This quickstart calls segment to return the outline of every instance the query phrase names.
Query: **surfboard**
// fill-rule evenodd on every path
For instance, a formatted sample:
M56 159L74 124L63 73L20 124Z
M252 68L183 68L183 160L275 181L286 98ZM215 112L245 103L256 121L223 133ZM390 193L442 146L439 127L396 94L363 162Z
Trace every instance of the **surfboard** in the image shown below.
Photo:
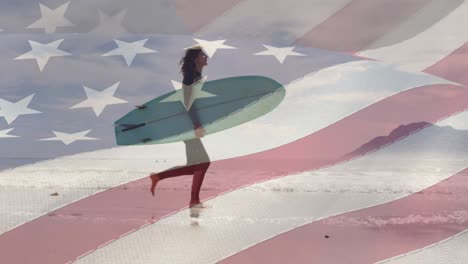
M250 121L268 113L278 106L285 96L285 89L281 84L270 78L262 76L238 76L203 82L193 85L193 102L189 109L196 112L199 120L207 135L231 128ZM114 124L117 145L158 144L189 140L195 138L192 120L183 102L184 95L182 88L165 94L137 107L119 119Z

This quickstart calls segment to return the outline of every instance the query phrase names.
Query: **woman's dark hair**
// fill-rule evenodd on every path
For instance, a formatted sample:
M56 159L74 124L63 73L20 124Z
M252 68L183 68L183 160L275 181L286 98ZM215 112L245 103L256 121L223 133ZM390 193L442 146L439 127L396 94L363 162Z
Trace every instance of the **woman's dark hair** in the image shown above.
M202 49L197 47L198 48L190 48L186 50L185 56L181 59L179 63L181 66L181 71L184 76L188 73L192 73L196 71L195 58L203 51Z

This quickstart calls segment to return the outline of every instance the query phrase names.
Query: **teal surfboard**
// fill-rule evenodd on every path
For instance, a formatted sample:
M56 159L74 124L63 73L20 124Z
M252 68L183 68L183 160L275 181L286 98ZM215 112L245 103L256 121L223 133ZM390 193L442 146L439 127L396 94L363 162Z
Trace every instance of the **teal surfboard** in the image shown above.
M285 90L283 86L273 79L261 76L239 76L198 83L193 89L194 100L190 111L196 111L199 121L205 130L207 135L234 127L259 117L271 111L280 104L285 95ZM154 144L182 141L195 138L192 121L186 108L183 103L183 90L179 89L165 94L150 101L129 112L114 123L117 145Z

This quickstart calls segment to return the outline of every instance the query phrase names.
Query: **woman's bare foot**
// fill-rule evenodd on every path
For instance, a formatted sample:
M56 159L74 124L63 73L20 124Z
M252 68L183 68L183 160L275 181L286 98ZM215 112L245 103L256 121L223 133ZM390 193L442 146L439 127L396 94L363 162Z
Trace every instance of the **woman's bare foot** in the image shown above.
M208 208L212 207L212 206L202 203L199 201L190 201L189 206L189 208Z
M157 184L160 179L158 174L156 173L151 173L150 176L151 182L151 186L150 190L153 196L155 195L155 189Z
M189 204L189 208L191 208L201 203L199 200L190 200Z

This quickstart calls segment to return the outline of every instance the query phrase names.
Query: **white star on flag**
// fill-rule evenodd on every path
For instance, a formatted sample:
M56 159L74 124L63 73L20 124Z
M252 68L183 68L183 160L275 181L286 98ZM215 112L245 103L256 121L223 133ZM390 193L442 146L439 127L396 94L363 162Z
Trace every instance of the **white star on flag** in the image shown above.
M57 27L64 27L75 26L71 22L64 17L66 11L70 2L70 1L53 10L44 5L40 3L41 18L36 21L32 24L27 27L28 29L35 28L44 28L46 33L54 33Z
M85 130L87 131L83 131L75 133L67 133L55 131L51 131L57 136L49 138L41 139L39 140L43 141L61 141L66 145L68 145L76 141L81 140L98 140L97 138L87 137L85 136L92 130Z
M128 66L130 66L136 55L136 54L141 53L153 53L157 52L157 51L144 47L144 46L148 39L138 40L140 41L130 42L126 42L118 40L114 40L118 46L119 47L106 53L101 56L108 56L119 55L123 56Z
M80 108L91 107L96 115L99 116L107 105L127 103L127 101L121 99L113 96L120 83L118 82L107 88L101 92L91 89L85 86L83 86L85 92L88 99L87 99L82 102L70 107L70 109Z
M194 39L202 48L207 54L210 58L211 58L218 49L237 49L237 48L223 44L226 40L220 40L210 41L198 39ZM191 47L187 47L186 49L190 48Z
M0 130L0 138L6 138L17 137L19 136L11 135L7 134L12 130L15 128L10 128L8 129Z
M177 89L182 89L183 84L180 82L173 80L171 80L172 86L173 84L174 89L179 90Z
M161 102L175 102L180 101L188 111L193 104L193 103L196 99L214 97L217 95L202 90L203 86L203 81L205 81L207 77L208 76L205 76L202 81L192 86L192 97L191 104L187 107L184 103L183 88L177 89L178 87L182 87L182 84L173 80L171 81L173 85L176 89L175 93L160 101Z
M281 47L275 47L267 45L263 45L267 50L254 54L257 55L271 55L273 56L282 64L287 56L305 56L307 55L303 54L297 52L291 51L295 48L293 47L285 47L279 48Z
M110 16L104 13L100 10L98 10L99 12L99 25L90 32L91 33L101 34L110 35L108 34L115 35L123 35L128 33L127 29L122 26L122 22L126 14L126 10L123 10L116 14L112 16Z
M41 112L28 108L28 106L32 99L34 95L35 94L31 94L31 95L15 103L10 102L6 100L0 98L0 117L4 117L8 124L11 124L17 118L21 115L32 114L36 114L41 113Z
M182 83L174 80L171 80L171 82L175 90L182 89L183 85ZM203 77L203 82L205 82L207 80L208 76L207 75Z
M57 49L64 39L60 39L46 44L39 43L34 41L28 40L32 50L15 58L15 60L28 59L35 59L39 67L40 71L42 71L51 57L72 55L64 51Z

